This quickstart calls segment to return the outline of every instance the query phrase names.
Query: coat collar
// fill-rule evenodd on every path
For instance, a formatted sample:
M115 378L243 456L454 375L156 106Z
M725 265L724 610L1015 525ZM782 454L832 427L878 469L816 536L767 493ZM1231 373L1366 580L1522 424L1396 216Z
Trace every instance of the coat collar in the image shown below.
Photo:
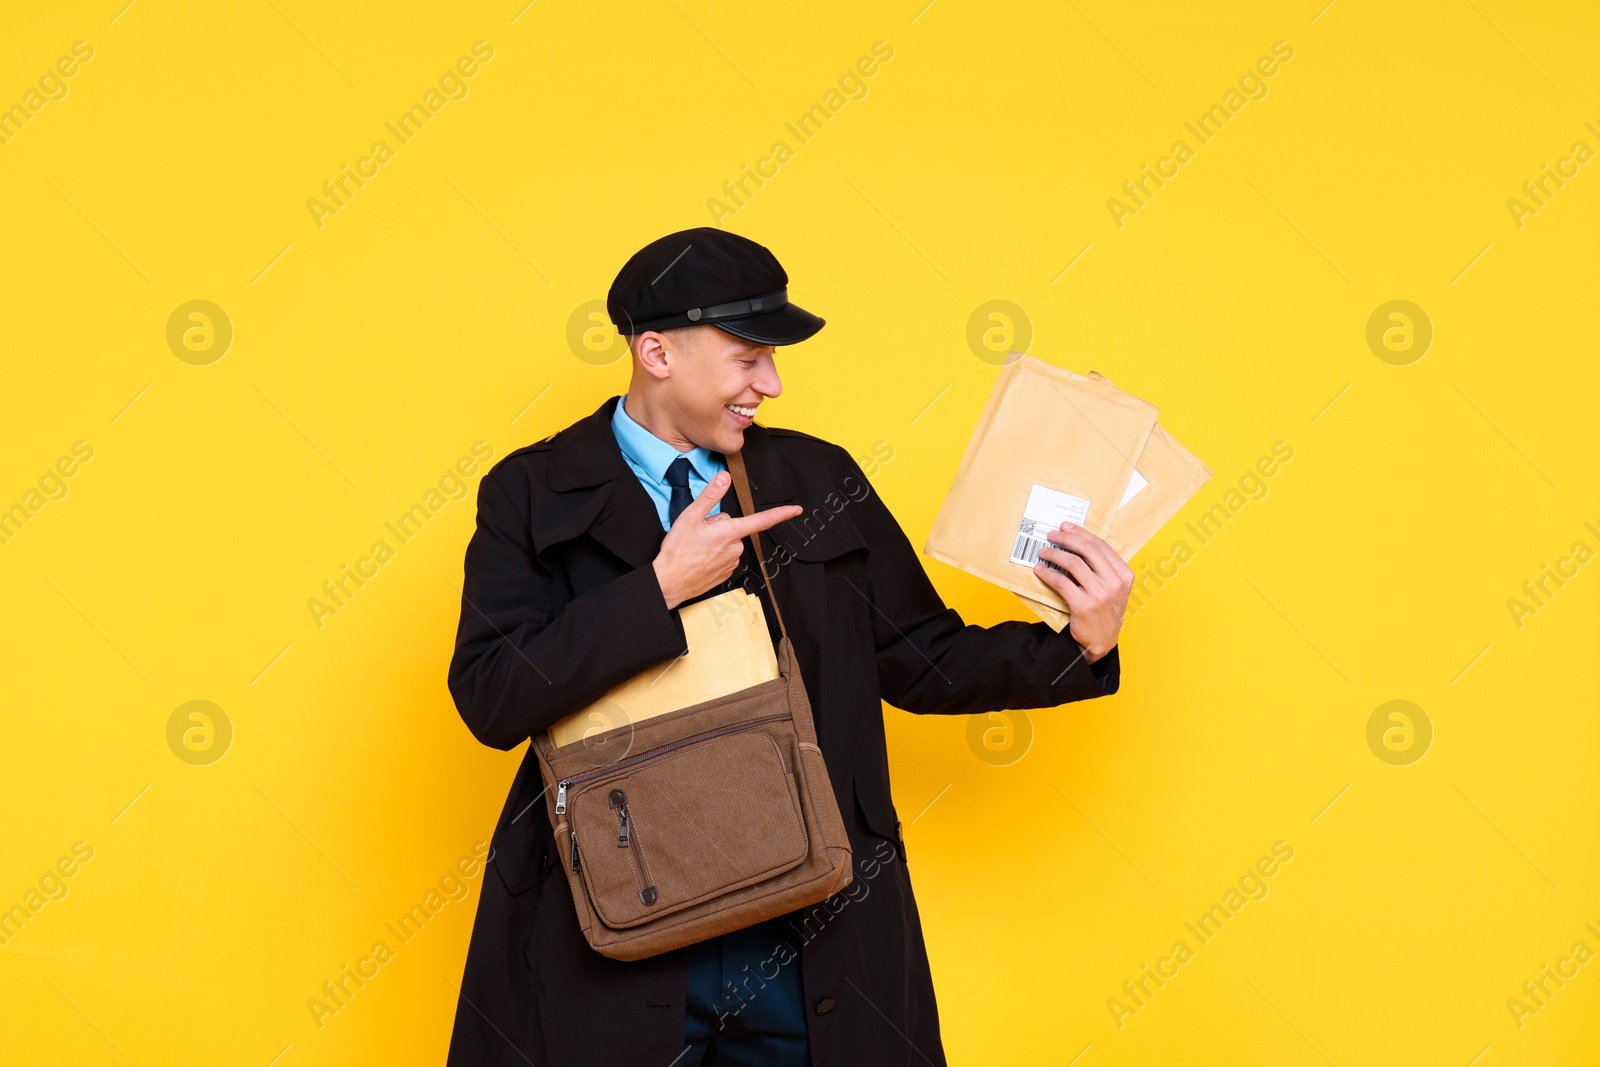
M644 566L656 557L665 534L654 504L625 460L610 423L620 397L612 395L593 412L554 436L550 442L546 484L560 499L532 509L532 536L536 553L542 556L552 545L587 534L634 567ZM745 430L743 452L756 510L796 501L796 485L769 432L757 423ZM735 490L730 486L722 499L722 509L732 515L742 514Z

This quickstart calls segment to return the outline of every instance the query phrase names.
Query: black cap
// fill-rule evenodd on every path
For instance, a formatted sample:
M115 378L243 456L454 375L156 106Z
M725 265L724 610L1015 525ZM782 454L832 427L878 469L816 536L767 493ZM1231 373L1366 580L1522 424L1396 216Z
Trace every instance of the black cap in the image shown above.
M656 240L633 255L619 272L609 291L606 310L623 335L699 325L712 325L735 336L764 345L792 345L817 333L826 321L787 301L787 274L769 249L739 235L708 226L681 231Z

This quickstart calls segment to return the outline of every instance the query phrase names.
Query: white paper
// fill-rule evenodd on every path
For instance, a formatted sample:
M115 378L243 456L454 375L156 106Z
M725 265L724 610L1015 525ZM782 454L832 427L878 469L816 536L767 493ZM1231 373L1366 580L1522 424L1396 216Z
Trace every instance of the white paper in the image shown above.
M1118 506L1119 508L1127 504L1135 495L1150 483L1135 469L1133 473L1128 486Z
M1031 567L1037 563L1040 549L1052 546L1047 536L1050 531L1059 529L1060 523L1066 521L1081 526L1087 516L1090 504L1088 500L1033 483L1022 519L1019 523L1010 562Z

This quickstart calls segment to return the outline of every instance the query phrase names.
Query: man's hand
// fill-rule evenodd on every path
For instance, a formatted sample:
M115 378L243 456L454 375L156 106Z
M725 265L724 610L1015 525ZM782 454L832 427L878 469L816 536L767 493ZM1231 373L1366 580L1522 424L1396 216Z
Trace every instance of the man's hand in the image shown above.
M1117 642L1134 578L1133 572L1120 557L1104 540L1069 522L1063 522L1059 529L1047 534L1053 545L1063 546L1041 549L1034 572L1065 600L1070 612L1069 629L1072 636L1085 651L1085 659L1092 663L1106 655ZM1057 564L1066 574L1046 566L1046 561Z
M731 483L730 473L723 471L718 473L698 496L685 507L667 533L653 565L669 610L731 577L741 557L744 539L753 531L765 530L776 524L796 517L805 509L799 505L785 505L758 512L750 516L735 518L723 512L709 516L709 511L721 498Z

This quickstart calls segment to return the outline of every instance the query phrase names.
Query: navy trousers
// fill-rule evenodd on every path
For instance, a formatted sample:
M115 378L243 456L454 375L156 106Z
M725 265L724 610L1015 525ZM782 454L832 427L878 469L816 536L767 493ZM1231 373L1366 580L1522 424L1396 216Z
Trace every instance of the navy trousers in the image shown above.
M691 946L686 987L685 1053L679 1063L683 1067L809 1067L810 1060L800 954L801 946L785 917L780 917Z

